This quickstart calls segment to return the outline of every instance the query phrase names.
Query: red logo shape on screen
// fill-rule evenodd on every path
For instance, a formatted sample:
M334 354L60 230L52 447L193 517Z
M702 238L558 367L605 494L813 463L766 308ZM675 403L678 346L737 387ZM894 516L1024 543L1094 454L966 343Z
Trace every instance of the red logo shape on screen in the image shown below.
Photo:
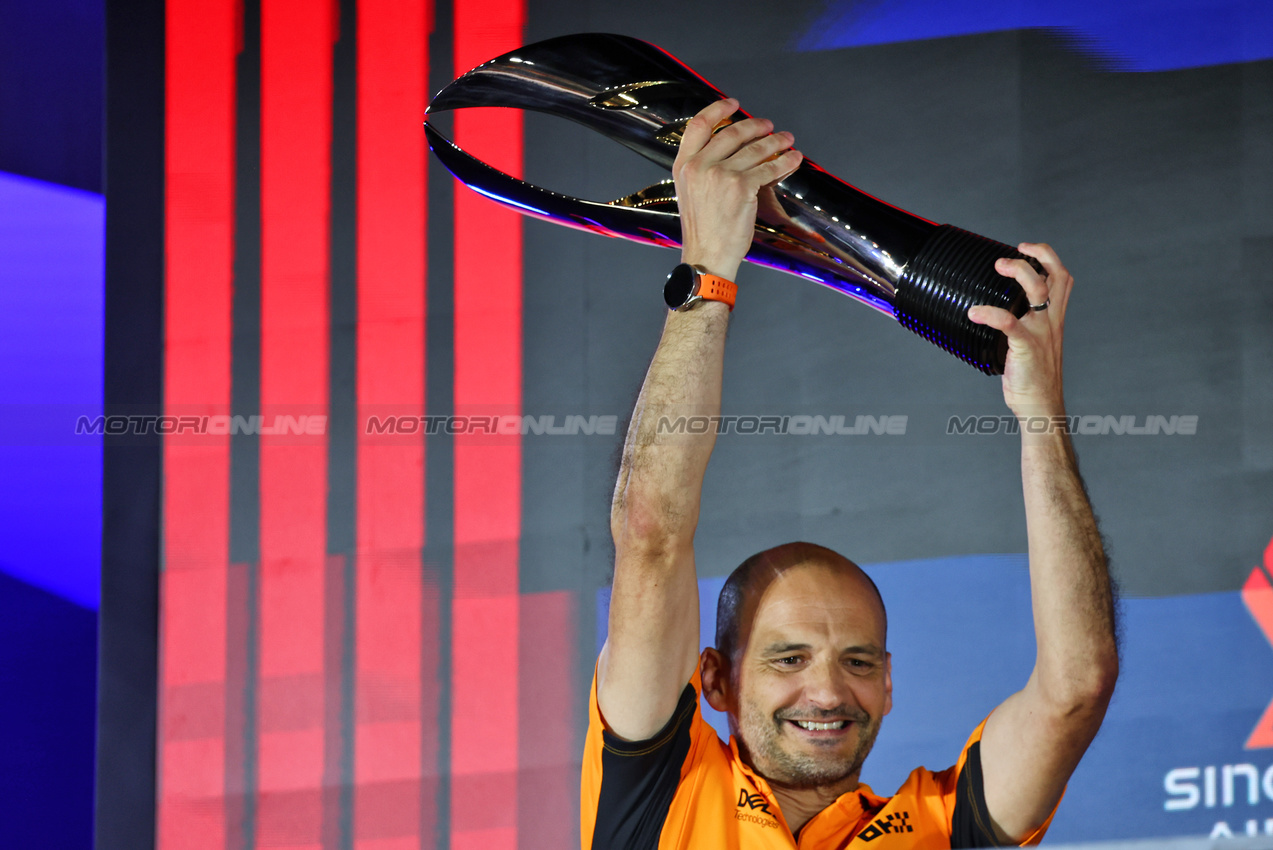
M1273 586L1265 570L1273 573L1273 539L1264 552L1264 569L1258 566L1254 568L1242 590L1242 598L1252 616L1273 646ZM1273 702L1271 702L1254 729L1245 745L1249 749L1273 747Z

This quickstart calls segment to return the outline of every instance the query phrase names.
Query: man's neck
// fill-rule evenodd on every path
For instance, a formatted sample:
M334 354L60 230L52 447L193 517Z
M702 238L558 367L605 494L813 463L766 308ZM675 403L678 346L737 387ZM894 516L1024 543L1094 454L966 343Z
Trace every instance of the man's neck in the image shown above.
M859 787L858 774L834 784L812 788L791 788L770 780L770 786L793 836L797 836L805 824L820 812L833 803L843 794L855 790Z

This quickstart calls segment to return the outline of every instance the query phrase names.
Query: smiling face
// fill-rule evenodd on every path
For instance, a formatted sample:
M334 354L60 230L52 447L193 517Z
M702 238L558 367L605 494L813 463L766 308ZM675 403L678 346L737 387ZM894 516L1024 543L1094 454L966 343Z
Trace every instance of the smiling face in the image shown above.
M771 781L793 788L817 788L856 779L877 735L882 717L891 710L891 674L885 646L885 613L873 587L856 566L846 561L839 564L808 562L786 568L762 586L748 590L739 637L727 682L720 678L719 708L729 711L737 739L754 769Z

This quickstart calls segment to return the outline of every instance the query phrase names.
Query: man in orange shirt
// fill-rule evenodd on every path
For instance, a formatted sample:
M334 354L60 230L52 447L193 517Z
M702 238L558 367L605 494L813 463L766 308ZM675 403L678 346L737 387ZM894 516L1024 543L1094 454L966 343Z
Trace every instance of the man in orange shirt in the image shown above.
M802 542L780 546L750 558L729 577L718 605L717 646L698 653L698 598L693 545L702 483L716 435L658 434L661 416L719 415L724 342L738 268L751 243L759 191L793 172L802 160L789 133L772 133L772 123L752 118L712 132L738 105L725 99L705 109L687 125L674 169L683 228L683 261L668 282L670 313L633 414L611 510L616 556L608 639L597 662L583 772L582 846L596 850L759 848L963 847L1037 843L1047 826L1070 776L1100 726L1118 673L1113 596L1099 533L1065 431L1023 435L1022 468L1038 656L1030 679L974 731L953 767L937 773L918 768L892 798L880 797L859 782L860 770L893 699L886 614L876 586L853 562L830 550ZM1048 245L1022 244L1019 250L1043 264L1044 278L1023 260L999 260L996 270L1020 282L1035 309L1019 319L995 307L973 307L968 317L1001 330L1010 342L1002 389L1016 416L1063 416L1061 357L1063 320L1073 280ZM730 716L731 741L724 745L700 716L699 696Z

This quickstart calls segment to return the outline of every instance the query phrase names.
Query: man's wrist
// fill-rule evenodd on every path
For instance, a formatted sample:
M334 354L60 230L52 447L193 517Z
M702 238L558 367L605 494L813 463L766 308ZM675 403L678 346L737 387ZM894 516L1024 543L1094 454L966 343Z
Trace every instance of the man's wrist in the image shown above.
M683 252L682 257L682 262L690 265L701 271L732 282L736 282L737 274L742 261L734 261Z
M1035 417L1066 417L1066 411L1064 399L1056 394L1049 392L1031 396L1018 395L1009 401L1009 407L1015 416L1020 420Z

